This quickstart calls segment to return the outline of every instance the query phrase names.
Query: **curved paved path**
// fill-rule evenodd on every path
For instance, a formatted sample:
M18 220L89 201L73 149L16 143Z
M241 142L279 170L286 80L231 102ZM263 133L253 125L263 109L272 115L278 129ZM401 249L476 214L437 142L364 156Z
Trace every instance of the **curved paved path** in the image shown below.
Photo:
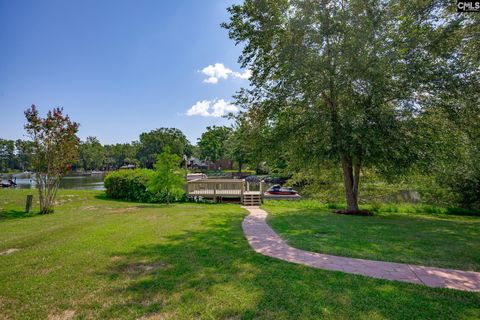
M270 228L266 222L267 212L257 207L243 207L251 213L245 218L242 224L244 233L252 248L258 253L290 262L310 266L316 268L343 272L384 279L414 283L434 287L450 288L459 290L480 292L480 273L465 271L387 262L342 257L305 251L291 247Z

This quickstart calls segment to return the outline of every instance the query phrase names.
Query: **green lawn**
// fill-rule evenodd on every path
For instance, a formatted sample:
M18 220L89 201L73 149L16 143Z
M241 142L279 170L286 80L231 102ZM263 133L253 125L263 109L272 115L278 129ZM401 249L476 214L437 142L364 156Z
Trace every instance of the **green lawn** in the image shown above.
M0 255L0 318L13 319L45 319L49 317L87 319L317 319L480 319L480 294L432 288L319 270L292 264L259 255L251 250L242 233L241 224L246 212L236 205L181 204L175 205L150 205L106 200L98 192L64 191L59 194L56 213L43 216L25 216L21 213L26 191L0 190L0 252L14 248L19 250L8 255ZM295 212L277 207L274 220ZM449 221L465 221L458 217L443 217L446 226ZM312 234L312 241L319 241ZM458 244L468 246L474 243Z
M292 246L310 251L350 257L399 262L476 271L480 271L480 216L462 216L426 213L376 212L374 217L363 217L334 214L332 211L310 201L298 202L267 202L263 207L269 212L268 223Z

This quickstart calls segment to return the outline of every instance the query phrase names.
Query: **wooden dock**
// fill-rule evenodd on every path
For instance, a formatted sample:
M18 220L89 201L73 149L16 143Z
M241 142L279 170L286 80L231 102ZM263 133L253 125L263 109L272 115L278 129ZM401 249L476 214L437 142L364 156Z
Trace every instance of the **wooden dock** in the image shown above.
M187 196L191 198L199 198L210 199L216 202L238 202L244 204L242 205L256 206L261 204L263 192L262 189L263 185L260 183L260 191L251 191L250 188L249 183L242 179L200 179L196 180L188 181L187 186Z

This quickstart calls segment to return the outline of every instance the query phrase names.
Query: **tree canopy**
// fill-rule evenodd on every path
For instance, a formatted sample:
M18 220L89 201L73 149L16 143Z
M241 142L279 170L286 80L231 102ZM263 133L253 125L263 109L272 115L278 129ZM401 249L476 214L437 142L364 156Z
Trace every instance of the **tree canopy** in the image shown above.
M135 165L139 165L140 163L137 157L138 148L139 146L138 142L134 142L130 143L120 143L108 145L104 145L105 158L106 156L105 162L106 160L105 166L108 168L120 168L121 166L130 164Z
M142 166L149 168L153 168L153 164L154 164L158 155L162 152L164 148L168 146L173 154L175 154L181 157L184 155L191 156L191 145L181 130L174 128L158 128L160 129L153 130L149 132L140 134L139 145L137 156Z
M227 141L231 135L232 129L228 127L224 126L213 126L211 127L207 127L205 132L201 136L198 140L198 145L200 158L208 161L215 162L221 159L226 155L227 151Z
M422 157L424 145L418 144L419 127L416 120L429 104L429 98L453 87L459 88L470 70L457 54L466 38L458 37L460 31L465 30L471 22L467 17L453 14L453 5L444 1L365 1L263 0L259 1L247 0L242 4L230 6L231 19L224 26L233 40L244 45L240 61L242 66L252 71L251 88L242 90L237 97L237 102L248 110L250 120L268 128L267 132L276 137L277 144L267 146L276 149L298 166L326 162L339 163L342 169L348 210L357 210L361 167L371 167L385 174L396 174L403 171Z
M83 168L87 170L97 170L102 169L105 164L105 152L103 147L99 141L96 137L87 137L86 141L81 143L79 150L80 155L79 160Z

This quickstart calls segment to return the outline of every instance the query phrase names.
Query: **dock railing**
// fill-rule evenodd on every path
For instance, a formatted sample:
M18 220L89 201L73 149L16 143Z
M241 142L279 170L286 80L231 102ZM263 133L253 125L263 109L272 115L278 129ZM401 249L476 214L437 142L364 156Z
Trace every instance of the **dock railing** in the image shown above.
M245 184L245 180L241 179L200 179L187 182L187 194L190 196L243 196L246 189Z

